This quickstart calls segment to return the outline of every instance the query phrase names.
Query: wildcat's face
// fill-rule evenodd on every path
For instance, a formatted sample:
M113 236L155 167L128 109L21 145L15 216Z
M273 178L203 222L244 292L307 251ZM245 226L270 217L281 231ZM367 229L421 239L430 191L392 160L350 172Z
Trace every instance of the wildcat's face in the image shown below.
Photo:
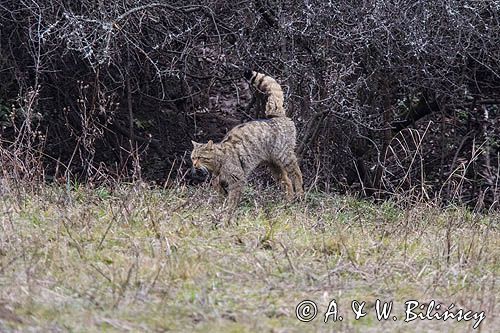
M202 144L192 141L193 146L193 150L191 154L191 158L193 167L197 169L200 169L206 172L213 171L214 167L214 163L215 153L214 145L212 139L206 144Z

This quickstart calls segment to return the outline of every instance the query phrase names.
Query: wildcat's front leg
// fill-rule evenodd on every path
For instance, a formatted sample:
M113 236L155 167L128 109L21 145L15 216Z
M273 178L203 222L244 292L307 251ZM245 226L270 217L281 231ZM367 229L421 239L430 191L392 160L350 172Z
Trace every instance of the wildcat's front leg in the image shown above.
M232 214L236 209L241 199L241 196L242 190L244 186L244 182L239 182L232 185L228 192L228 197L226 203L227 203L227 207L230 213Z
M229 221L231 221L235 215L236 209L241 199L242 191L245 184L245 175L243 170L239 168L231 167L233 168L224 168L220 175L218 180L219 186L222 190L222 192L227 194L227 198L224 205L224 208L228 214L229 218Z
M228 187L228 195L224 205L224 210L227 214L225 220L224 218L224 223L227 225L233 224L237 217L237 208L241 198L242 191L244 186L244 182L243 181L237 182Z
M217 175L216 177L215 174L212 178L211 183L212 188L216 190L219 195L223 197L227 195L228 194L227 189L228 188L224 188L221 184L220 176Z

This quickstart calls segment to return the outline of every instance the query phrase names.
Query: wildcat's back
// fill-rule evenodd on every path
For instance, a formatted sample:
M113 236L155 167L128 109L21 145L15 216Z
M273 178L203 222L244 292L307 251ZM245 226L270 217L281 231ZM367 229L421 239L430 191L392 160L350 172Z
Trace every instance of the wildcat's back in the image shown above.
M295 154L294 152L296 141L296 131L294 123L290 118L284 117L273 118L248 122L237 126L228 133L220 143L223 152L222 155L229 159L238 159L244 169L252 169L262 162L284 166L290 163Z

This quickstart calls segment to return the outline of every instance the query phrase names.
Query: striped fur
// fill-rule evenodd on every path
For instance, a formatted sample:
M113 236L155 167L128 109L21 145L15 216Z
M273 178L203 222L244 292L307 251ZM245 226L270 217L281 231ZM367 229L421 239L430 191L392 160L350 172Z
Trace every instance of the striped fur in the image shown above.
M286 117L286 115L283 104L284 101L282 88L278 82L273 78L269 76L250 70L246 70L244 73L244 77L249 80L251 85L257 89L261 93L265 95L267 100L266 99L265 111L266 117L270 118L275 117Z
M231 209L235 209L240 200L241 192L246 182L248 176L260 163L268 166L277 182L283 185L288 199L292 199L295 195L302 196L303 192L302 174L294 151L296 143L296 130L293 121L289 118L280 116L273 118L248 122L234 127L223 139L220 143L209 142L205 144L193 142L194 149L191 154L192 163L195 168L208 170L212 173L214 187L222 194L228 194L228 205Z

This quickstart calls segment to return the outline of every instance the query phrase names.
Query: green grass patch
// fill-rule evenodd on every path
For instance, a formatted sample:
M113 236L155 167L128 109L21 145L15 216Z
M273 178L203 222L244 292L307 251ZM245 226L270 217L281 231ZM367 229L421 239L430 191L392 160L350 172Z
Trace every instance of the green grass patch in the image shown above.
M470 330L473 322L441 321L425 321L403 322L404 302L411 299L427 302L434 300L466 310L485 311L487 319L480 325L484 333L500 326L497 311L500 269L500 217L498 213L480 214L458 207L443 209L425 204L403 208L394 202L374 203L352 197L310 193L303 202L287 203L269 190L247 189L244 200L231 224L222 224L228 217L219 198L207 188L150 189L124 185L119 187L90 189L76 183L69 188L47 187L37 194L11 196L7 193L0 204L0 324L0 331L140 332L145 331L202 332L354 332L403 331L407 332L436 331L460 332ZM304 299L316 301L318 308L317 319L303 324L295 316L295 306ZM401 318L396 321L379 322L374 315L376 299L394 302L394 310ZM331 299L337 300L343 321L324 323L323 316ZM366 301L367 317L355 320L351 305L352 300Z

